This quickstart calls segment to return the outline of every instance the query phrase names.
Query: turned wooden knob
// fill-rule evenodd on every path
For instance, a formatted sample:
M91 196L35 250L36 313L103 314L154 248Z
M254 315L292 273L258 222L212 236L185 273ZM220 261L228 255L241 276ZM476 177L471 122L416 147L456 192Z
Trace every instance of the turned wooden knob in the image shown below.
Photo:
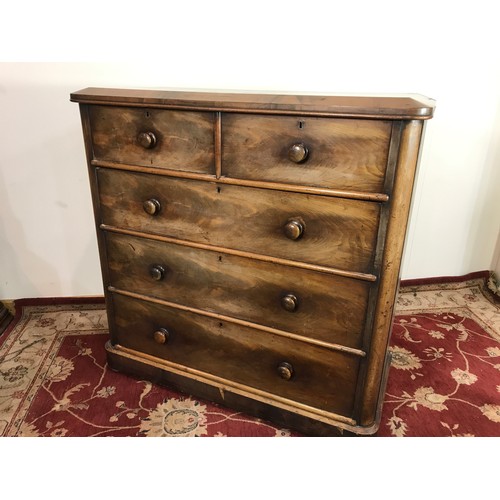
M159 265L154 265L150 267L150 275L153 280L158 281L159 281L163 279L165 274L165 270L163 266Z
M143 202L143 208L146 213L150 215L156 215L160 212L161 206L160 202L156 199L152 198Z
M281 305L286 311L293 312L297 309L298 304L298 300L296 296L292 294L287 294L286 296L282 297L281 301Z
M285 380L290 380L293 375L294 371L292 365L287 362L283 362L278 365L278 372L281 378Z
M168 341L170 333L164 328L160 328L153 333L153 337L155 341L159 344L166 344Z
M156 146L157 140L155 134L152 132L142 132L138 135L137 140L140 145L141 146L146 149L151 149Z
M297 143L290 146L288 152L288 156L291 161L295 163L300 163L305 162L307 158L309 153L308 148L302 143Z
M302 235L304 231L304 227L302 223L300 221L296 220L290 220L284 227L284 232L287 238L292 239L290 240L295 240L299 239Z

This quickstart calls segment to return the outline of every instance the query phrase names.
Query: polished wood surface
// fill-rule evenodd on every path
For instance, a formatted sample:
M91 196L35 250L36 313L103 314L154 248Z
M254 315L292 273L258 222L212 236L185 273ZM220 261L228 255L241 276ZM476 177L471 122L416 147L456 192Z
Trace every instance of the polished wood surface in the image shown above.
M405 124L402 136L402 141L394 183L394 194L391 201L392 207L386 234L382 269L381 270L380 287L375 314L371 344L371 355L366 368L367 374L365 384L361 418L361 424L366 425L372 425L377 408L380 403L377 392L384 377L383 364L378 361L384 357L388 347L392 325L395 303L399 282L401 262L411 202L411 198L421 144L423 123L415 120Z
M377 430L390 360L388 347L411 197L425 120L433 116L434 102L420 96L323 96L85 89L70 96L80 104L111 339L106 348L110 366L291 427L307 434L333 435L336 428L370 435Z
M118 234L108 233L106 237L109 259L110 284L116 288L153 296L180 304L188 304L199 309L216 312L332 343L339 343L352 347L361 347L370 284L362 281L299 269L285 268L279 265L217 252L209 252L184 246ZM160 266L165 270L161 281L151 277L151 269Z
M375 203L364 203L356 200L334 199L322 197L227 185L222 187L211 183L165 178L100 168L98 175L100 194L102 222L108 225L165 235L179 239L259 253L287 259L367 273L373 272L373 251L376 240L380 207ZM158 214L152 217L145 213L142 207L143 201L151 198L158 200L162 208ZM300 237L289 239L287 228L289 223L302 220L303 233ZM297 228L292 234L298 234Z
M94 106L89 109L94 158L100 160L122 162L129 162L150 167L175 169L185 171L215 174L214 154L213 113L183 112L169 110L117 108L106 106Z
M326 350L310 345L270 335L254 330L137 300L114 294L116 331L112 340L116 344L185 366L274 394L290 400L309 405L325 410L347 414L351 414L359 359L353 356ZM279 372L279 367L284 361L294 365L294 377L285 381ZM169 332L168 344L159 345L152 336L161 327Z
M258 116L243 114L228 114L223 116L222 127L222 173L229 177L325 187L329 188L370 192L382 192L392 126L390 121L312 118L299 118L291 116Z
M356 95L308 95L265 93L208 92L98 88L87 88L72 93L70 98L74 102L85 104L95 104L104 103L134 107L152 106L160 108L165 107L171 109L200 109L257 112L261 114L298 114L302 113L325 116L362 117L408 119L430 119L433 115L435 104L433 100L421 95L403 95L399 96L383 95L378 96Z

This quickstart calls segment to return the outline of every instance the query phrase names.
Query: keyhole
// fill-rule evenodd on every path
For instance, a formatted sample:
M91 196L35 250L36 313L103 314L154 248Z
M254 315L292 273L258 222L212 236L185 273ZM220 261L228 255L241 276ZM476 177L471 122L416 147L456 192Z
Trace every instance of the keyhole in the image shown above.
M304 121L300 120L298 123L298 127L299 129L303 129L305 124L304 125Z
M217 193L220 193L221 191L221 189L218 185L217 189Z
M149 118L150 116L150 112L148 111L147 110L145 114L146 118Z

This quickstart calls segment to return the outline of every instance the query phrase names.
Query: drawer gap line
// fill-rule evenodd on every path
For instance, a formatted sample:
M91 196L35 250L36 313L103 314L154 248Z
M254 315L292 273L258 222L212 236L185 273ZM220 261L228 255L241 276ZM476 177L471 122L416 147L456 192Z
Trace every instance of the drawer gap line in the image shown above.
M261 401L266 402L270 400L280 403L283 409L295 408L316 416L323 417L323 421L335 426L338 421L353 426L357 423L350 418L317 408L263 391L253 387L241 384L192 368L155 357L123 346L119 344L112 345L108 343L110 348L119 354L139 360L146 360L147 362L166 366L169 371L182 376L188 374L200 381L204 381L243 396L248 396L248 392L261 397Z
M365 357L367 353L358 349L305 337L300 335L273 328L217 313L215 313L176 303L116 288L112 286L107 286L108 292L116 293L125 296L145 301L204 316L240 325L246 327L287 338L300 342L306 343L314 346L361 357Z
M91 160L92 166L106 168L144 173L169 177L183 178L208 182L212 182L216 181L223 184L274 190L333 197L375 202L378 203L386 203L389 199L389 195L384 193L372 193L356 191L340 190L328 188L263 181L234 178L222 176L222 166L217 164L217 150L216 153L215 175L184 171L173 170L164 168L140 166L101 160Z
M351 278L371 282L377 282L377 276L365 273L349 271L314 264L310 264L303 262L295 261L259 254L222 247L187 241L151 233L121 228L104 224L100 224L100 229L111 232L138 237L195 248L242 257L298 268L304 269Z

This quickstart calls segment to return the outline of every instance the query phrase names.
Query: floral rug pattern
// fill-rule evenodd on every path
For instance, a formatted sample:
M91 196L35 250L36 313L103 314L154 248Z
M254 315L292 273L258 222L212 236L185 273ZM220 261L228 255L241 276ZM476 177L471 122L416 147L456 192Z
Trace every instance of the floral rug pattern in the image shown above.
M22 305L20 318L0 338L0 436L143 436L147 437L236 436L298 436L298 434L252 417L153 384L111 371L106 364L104 345L107 339L107 323L103 304L68 304L64 305ZM500 306L489 297L483 278L466 282L401 288L391 343L392 361L378 436L500 436Z
M260 420L211 404L206 404L159 386L114 372L107 367L104 345L107 340L107 322L103 304L24 306L21 318L12 331L4 333L0 339L0 436L149 436L153 437L172 436L289 436L295 434L285 429L280 429Z
M377 436L455 436L459 437L484 436L500 436L500 307L488 290L483 279L476 279L460 283L453 283L402 288L397 301L397 315L394 322L390 348L392 355L391 369L384 401L382 421Z

